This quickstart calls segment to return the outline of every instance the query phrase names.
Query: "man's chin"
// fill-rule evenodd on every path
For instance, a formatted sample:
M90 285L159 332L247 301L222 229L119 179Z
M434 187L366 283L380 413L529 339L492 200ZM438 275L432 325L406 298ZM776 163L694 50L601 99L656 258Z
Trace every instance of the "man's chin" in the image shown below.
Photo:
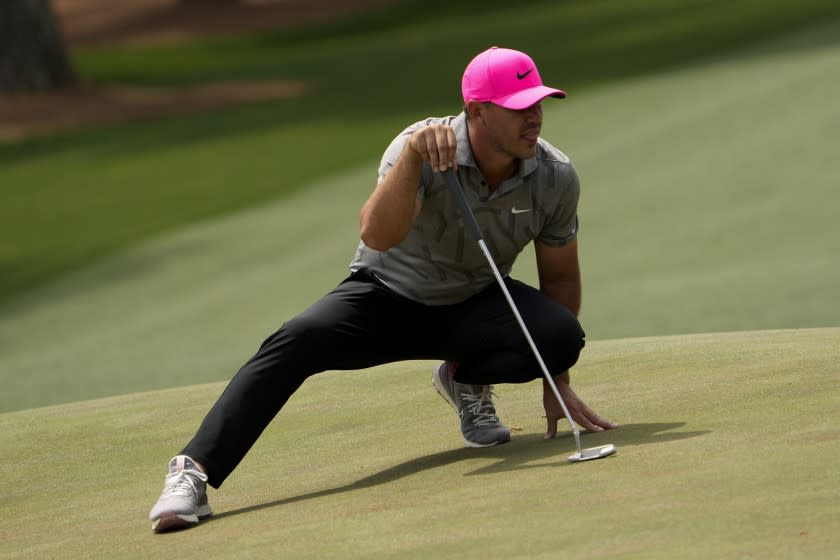
M533 145L526 148L522 149L518 155L519 159L533 159L536 155L536 144Z

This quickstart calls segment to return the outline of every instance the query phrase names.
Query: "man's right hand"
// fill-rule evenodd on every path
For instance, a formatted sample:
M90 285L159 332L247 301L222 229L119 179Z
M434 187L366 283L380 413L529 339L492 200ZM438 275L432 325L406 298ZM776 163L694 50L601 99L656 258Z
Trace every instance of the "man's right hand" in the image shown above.
M451 126L440 124L423 127L414 132L409 139L408 146L435 170L443 172L450 168L456 169L456 151L457 143L455 134Z

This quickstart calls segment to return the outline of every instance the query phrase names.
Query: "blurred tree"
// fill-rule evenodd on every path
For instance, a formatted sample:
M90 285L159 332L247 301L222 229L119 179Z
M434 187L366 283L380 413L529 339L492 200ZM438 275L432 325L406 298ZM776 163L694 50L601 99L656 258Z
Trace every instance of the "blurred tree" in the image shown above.
M77 83L77 77L70 60L62 35L50 8L49 0L0 0L0 94L21 93L41 91L73 86Z

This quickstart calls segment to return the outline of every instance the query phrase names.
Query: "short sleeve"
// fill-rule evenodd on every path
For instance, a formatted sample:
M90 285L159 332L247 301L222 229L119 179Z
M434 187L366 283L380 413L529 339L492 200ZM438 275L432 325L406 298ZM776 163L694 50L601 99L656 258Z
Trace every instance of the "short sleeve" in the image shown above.
M564 164L558 171L555 177L555 183L553 187L557 192L556 203L538 237L539 240L547 245L557 247L565 245L577 237L579 223L577 210L580 192L580 185L578 175L571 164Z

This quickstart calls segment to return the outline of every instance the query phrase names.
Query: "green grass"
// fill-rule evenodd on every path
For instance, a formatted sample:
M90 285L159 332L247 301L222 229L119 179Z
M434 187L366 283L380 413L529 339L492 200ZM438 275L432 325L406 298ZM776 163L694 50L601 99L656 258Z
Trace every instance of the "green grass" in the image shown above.
M584 313L591 337L604 338L657 334L805 326L835 326L840 324L840 310L832 293L840 282L840 234L835 209L840 202L836 187L840 164L834 153L834 136L840 128L840 107L828 92L840 86L838 74L829 70L840 63L840 42L822 43L822 37L840 37L840 25L835 22L720 62L631 81L587 95L552 114L544 135L557 140L571 155L583 179L581 237L585 292Z
M0 147L0 472L0 558L199 557L234 558L835 558L838 547L838 394L835 389L840 338L836 285L840 284L836 139L840 23L835 3L691 2L541 2L526 15L501 9L478 18L467 3L447 7L449 20L431 19L437 0L331 27L158 50L79 53L85 75L113 84L187 84L244 76L309 79L319 88L316 97L200 116L112 127ZM576 390L597 410L623 424L616 432L584 435L584 444L616 443L617 457L581 465L566 464L572 438L543 442L538 384L497 387L499 413L516 431L512 444L484 450L462 450L455 417L429 387L430 362L405 362L361 372L324 372L299 390L220 492L211 492L216 518L189 532L153 537L146 516L161 488L166 460L186 443L231 374L269 331L341 280L358 238L356 211L373 186L376 158L398 127L428 114L457 111L457 94L433 86L456 81L464 56L490 43L510 41L536 55L547 79L573 90L568 101L546 105L545 136L571 154L583 178L581 243L585 293L582 319L591 339L574 374ZM514 274L534 282L532 257L525 254ZM720 333L641 338L631 336L704 332ZM753 331L818 325L833 328Z
M235 79L295 79L312 83L315 92L305 98L209 114L112 127L0 147L0 225L0 301L164 231L278 198L333 172L378 158L386 142L404 125L431 114L457 112L460 105L458 86L463 66L471 55L493 43L517 46L534 54L546 79L570 89L573 98L608 82L723 56L734 49L840 15L836 1L814 0L792 3L637 0L620 3L601 1L535 2L526 10L497 2L436 2L411 2L326 27L202 42L175 47L87 49L74 53L82 75L94 83L126 85L183 85Z
M222 387L221 383L111 398L0 415L0 473L3 477L0 558L143 558L169 556L188 558L288 558L685 558L836 558L840 522L836 508L840 495L837 475L840 399L835 391L840 330L836 329L729 333L595 342L589 345L574 378L579 393L599 411L623 424L616 432L583 435L585 446L613 442L619 453L610 459L575 465L564 462L574 445L567 431L557 440L544 443L538 384L499 387L498 408L505 421L518 428L510 445L480 450L461 449L456 417L429 386L430 363L410 362L359 372L327 373L312 379L295 395L222 489L209 495L217 517L190 532L153 536L146 515L161 489L166 461L189 437Z
M460 104L458 86L460 74L472 54L491 44L516 45L535 56L542 66L563 77L570 89L677 66L730 52L735 49L840 15L840 9L829 0L807 0L795 6L748 0L734 2L690 0L677 3L660 0L630 0L621 4L604 0L531 1L527 10L498 0L480 2L469 0L455 4L442 0L420 2L403 0L360 16L323 26L196 42L191 44L140 49L135 47L82 49L77 55L82 74L105 82L141 85L201 83L220 79L301 78L321 86L321 96L345 103L321 109L340 116L349 110L377 116L395 111L403 114L408 107ZM416 80L421 76L448 76L454 78L449 87L439 80ZM445 10L447 18L441 18L435 9Z
M840 126L840 111L836 102L840 48L833 42L807 49L795 48L796 40L818 46L823 27L714 64L627 81L546 107L544 135L570 153L583 179L580 240L584 282L582 321L590 340L679 333L840 325L836 288L840 283L840 237L833 209L840 204L835 178L840 175L833 134ZM301 192L269 204L159 237L0 306L0 410L14 410L97 397L228 379L268 333L334 286L344 276L358 239L358 209L372 188L376 161L370 160L328 179L307 183ZM200 169L198 149L183 148L208 181L239 159L222 157L236 144L232 139L205 142L202 150L219 155ZM514 273L525 281L535 281L532 254L522 254Z

